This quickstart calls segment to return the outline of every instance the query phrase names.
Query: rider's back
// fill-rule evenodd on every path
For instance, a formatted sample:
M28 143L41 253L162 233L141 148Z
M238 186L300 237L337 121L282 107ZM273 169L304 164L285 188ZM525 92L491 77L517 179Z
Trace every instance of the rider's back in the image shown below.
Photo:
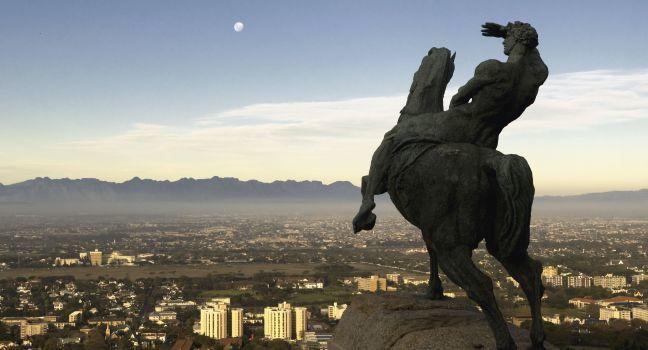
M439 113L426 113L409 119L400 124L390 132L398 138L398 143L421 139L440 143L455 142L464 142L495 149L498 143L498 138L503 128L522 114L527 107L533 103L540 87L547 77L548 73L547 67L540 58L538 51L534 50L517 62L502 62L495 60L488 60L480 64L475 71L475 77L488 82L472 97L470 102Z
M539 88L544 82L548 75L548 70L536 48L517 62L500 62L492 65L498 68L493 70L493 83L486 86L474 96L470 103L471 107L472 117L479 121L479 131L476 135L475 144L496 148L499 134L504 127L521 116L525 109L533 103L537 95Z

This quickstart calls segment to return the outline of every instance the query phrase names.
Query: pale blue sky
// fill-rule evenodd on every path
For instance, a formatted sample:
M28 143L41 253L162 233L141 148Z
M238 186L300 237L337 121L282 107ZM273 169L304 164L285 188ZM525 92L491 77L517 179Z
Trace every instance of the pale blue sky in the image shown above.
M554 194L648 187L647 149L648 119L648 26L645 22L648 6L645 1L248 1L1 1L0 11L0 182L7 184L38 176L63 177L92 177L120 181L135 176L157 178L228 176L269 180L290 178L357 181L367 169L371 153L383 134L395 120L420 59L431 46L445 46L458 53L452 87L465 83L478 63L489 58L503 59L501 40L479 36L481 22L520 20L532 23L540 34L540 49L552 75L534 107L530 108L528 123L502 135L502 151L524 155L534 168L539 193ZM573 83L589 79L598 87L590 91ZM246 28L238 34L231 29L235 21L245 22ZM592 112L581 113L589 102L598 107ZM551 90L563 97L552 99Z

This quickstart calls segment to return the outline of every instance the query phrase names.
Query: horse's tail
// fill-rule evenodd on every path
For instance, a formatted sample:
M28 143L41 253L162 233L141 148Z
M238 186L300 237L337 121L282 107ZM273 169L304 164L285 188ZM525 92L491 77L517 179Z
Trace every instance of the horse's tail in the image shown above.
M496 242L491 242L489 249L494 248L499 255L503 257L511 256L521 251L525 251L529 244L531 211L535 191L533 183L532 172L527 162L523 157L516 155L501 155L494 158L491 164L497 184L497 220L495 236Z

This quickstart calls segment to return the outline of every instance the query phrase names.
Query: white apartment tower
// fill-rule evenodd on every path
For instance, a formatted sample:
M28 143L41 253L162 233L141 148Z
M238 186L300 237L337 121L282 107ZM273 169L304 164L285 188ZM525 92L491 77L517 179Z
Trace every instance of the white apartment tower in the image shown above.
M295 336L296 340L300 340L304 339L305 332L307 331L307 318L308 320L307 312L307 308L303 307L294 307L295 332Z
M231 311L231 337L234 338L243 337L243 308L232 308Z
M200 332L201 334L214 339L220 339L227 338L227 314L228 312L226 304L215 304L204 307L200 311Z
M284 302L275 307L266 307L264 310L264 337L270 339L279 339L290 340L292 337L292 312L291 305L285 302Z

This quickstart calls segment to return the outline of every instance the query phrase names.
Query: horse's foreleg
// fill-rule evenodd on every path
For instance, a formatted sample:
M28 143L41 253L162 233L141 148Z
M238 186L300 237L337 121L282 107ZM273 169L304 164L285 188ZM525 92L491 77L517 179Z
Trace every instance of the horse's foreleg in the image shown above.
M534 349L544 349L543 342L545 338L541 310L541 299L544 292L544 288L541 281L542 265L540 262L530 258L526 252L517 256L498 259L509 273L521 286L527 298L530 308L532 316L532 325L530 334L532 343Z
M361 186L362 202L358 212L352 220L353 232L357 233L363 230L372 230L376 222L376 215L372 212L375 206L374 196L387 192L387 183L386 179L388 168L391 163L393 141L391 137L386 137L374 153L371 163L368 175L363 177Z
M440 278L438 272L438 266L437 255L432 243L429 239L424 237L424 238L429 256L430 273L429 278L427 297L430 299L434 300L443 299L443 290Z
M491 279L476 267L471 259L471 254L472 250L466 246L461 246L446 250L437 250L440 266L448 277L451 280L465 290L469 298L476 302L481 308L495 336L496 344L498 350L513 350L517 348L512 338L505 321L497 305L495 297L493 293L493 287Z

